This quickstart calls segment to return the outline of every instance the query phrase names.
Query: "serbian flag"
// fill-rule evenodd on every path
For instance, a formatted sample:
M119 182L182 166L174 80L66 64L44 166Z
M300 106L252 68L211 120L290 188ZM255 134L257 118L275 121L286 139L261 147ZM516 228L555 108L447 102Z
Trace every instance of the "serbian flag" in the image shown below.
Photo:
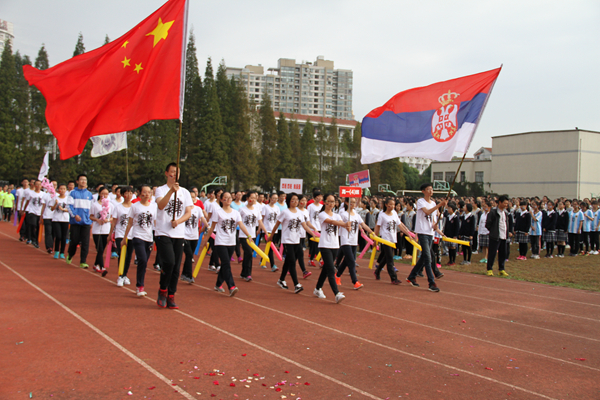
M28 82L39 89L47 101L46 118L50 130L56 138L60 149L60 158L64 160L81 153L90 137L135 129L153 119L182 119L185 76L185 53L187 33L188 0L170 0L155 12L121 37L99 48L75 57L46 70L39 70L28 65L23 66L24 75Z
M466 153L468 149L494 84L502 67L490 71L433 84L428 86L411 89L398 93L382 106L373 110L365 116L362 123L361 162L364 165L404 156L420 157L441 161L450 161L455 152Z

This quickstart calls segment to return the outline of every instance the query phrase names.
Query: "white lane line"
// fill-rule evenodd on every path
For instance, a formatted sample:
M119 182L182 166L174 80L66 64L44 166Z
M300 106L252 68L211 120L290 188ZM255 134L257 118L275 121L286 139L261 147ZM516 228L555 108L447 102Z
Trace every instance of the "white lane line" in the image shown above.
M600 369L588 366L581 363L577 363L536 352L502 344L484 339L436 327L409 320L370 310L355 306L350 305L344 302L344 307L349 307L367 313L369 313L399 321L408 323L449 334L458 336L505 348L545 358L562 363L563 363L600 372ZM266 286L271 286L267 284L259 282L255 282L255 283ZM200 287L199 285L194 285Z
M184 397L189 400L195 400L195 398L177 385L173 385L171 381L159 372L153 368L141 359L132 353L109 336L75 312L48 293L33 283L3 262L0 261L2 265L45 296L99 335L113 345L119 350L128 356L155 376Z

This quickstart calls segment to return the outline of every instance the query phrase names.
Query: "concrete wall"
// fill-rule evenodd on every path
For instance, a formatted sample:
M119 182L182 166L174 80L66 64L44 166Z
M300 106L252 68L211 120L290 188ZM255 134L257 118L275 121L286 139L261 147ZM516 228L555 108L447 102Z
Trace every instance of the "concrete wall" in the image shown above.
M492 177L492 161L488 160L480 160L465 159L460 170L465 172L465 178L466 182L475 182L475 172L483 172L484 190L489 191L490 187L487 183L491 181ZM455 174L461 161L439 162L434 161L431 165L432 167L432 174L431 179L433 180L436 172L443 172L443 180L449 181L451 184L451 180L446 178L447 172ZM460 172L455 182L461 182L460 176Z
M583 198L600 197L600 133L585 131L580 131L581 150L579 174L580 178L580 185L578 198L583 199Z

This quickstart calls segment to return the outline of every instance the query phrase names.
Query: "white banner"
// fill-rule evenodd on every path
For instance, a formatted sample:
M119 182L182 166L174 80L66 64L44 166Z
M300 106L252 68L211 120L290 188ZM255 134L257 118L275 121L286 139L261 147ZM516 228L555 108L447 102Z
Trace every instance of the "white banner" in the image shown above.
M38 176L38 180L40 180L41 181L44 177L48 175L49 169L49 152L46 152L45 157L44 155L43 163L40 169L39 175Z
M127 148L127 132L118 132L120 133L108 134L104 135L94 136L89 139L93 142L93 147L91 151L91 157L97 157L104 156L108 154L113 152L122 150Z
M282 191L286 193L295 193L299 194L302 193L303 180L301 179L293 179L281 178L280 181L280 191Z

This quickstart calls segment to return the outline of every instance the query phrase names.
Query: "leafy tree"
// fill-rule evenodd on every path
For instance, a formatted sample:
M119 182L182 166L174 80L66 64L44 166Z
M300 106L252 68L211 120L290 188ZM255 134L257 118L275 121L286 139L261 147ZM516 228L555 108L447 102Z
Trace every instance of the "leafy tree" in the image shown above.
M316 152L318 163L318 183L320 187L323 187L325 178L324 173L325 168L327 168L328 161L327 158L329 154L329 143L327 130L322 120L317 126L316 133Z
M295 163L293 158L288 123L283 114L281 112L279 118L277 125L278 135L279 138L277 148L278 148L279 162L277 173L280 178L294 178Z
M403 172L403 164L396 158L386 160L381 163L381 177L382 183L386 183L390 185L392 191L404 190L406 188L406 184Z
M305 126L302 132L301 141L301 146L299 163L300 171L300 176L303 180L303 187L308 189L316 185L318 177L316 169L316 160L314 155L316 150L314 125L307 119Z
M277 145L278 133L270 98L266 93L259 109L260 121L260 129L262 133L262 144L260 162L260 182L264 191L269 191L279 187L276 172L279 166L279 161Z

